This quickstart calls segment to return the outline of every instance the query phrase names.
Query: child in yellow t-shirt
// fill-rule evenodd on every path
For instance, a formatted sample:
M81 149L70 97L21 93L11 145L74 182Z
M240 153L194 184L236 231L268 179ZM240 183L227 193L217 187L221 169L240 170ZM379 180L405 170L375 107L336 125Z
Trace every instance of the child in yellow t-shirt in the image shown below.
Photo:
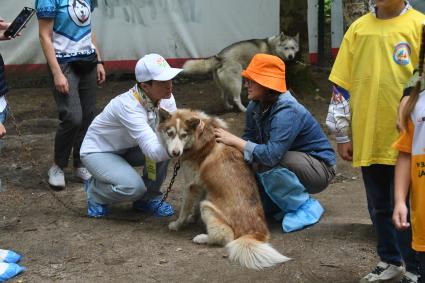
M417 282L417 265L412 248L410 230L398 232L392 223L394 172L397 152L392 146L398 135L396 128L397 110L404 87L418 61L418 57L422 23L425 19L424 15L410 7L408 1L398 0L376 0L374 10L354 22L346 33L329 78L334 85L333 97L329 109L327 124L336 134L338 152L342 159L352 162L354 167L360 167L366 192L369 212L377 237L377 251L380 261L374 270L362 278L360 282L396 282L403 277L404 282Z
M408 209L406 202L410 186L410 201L412 232L412 247L418 254L419 264L420 282L425 282L425 103L423 71L424 68L425 38L423 35L420 59L420 63L419 76L415 77L416 83L416 87L410 92L410 96L404 109L401 119L403 132L402 130L399 138L393 146L399 150L395 171L395 205L393 215L393 222L396 228L400 230L404 230L410 227L408 220ZM423 29L425 32L425 25Z

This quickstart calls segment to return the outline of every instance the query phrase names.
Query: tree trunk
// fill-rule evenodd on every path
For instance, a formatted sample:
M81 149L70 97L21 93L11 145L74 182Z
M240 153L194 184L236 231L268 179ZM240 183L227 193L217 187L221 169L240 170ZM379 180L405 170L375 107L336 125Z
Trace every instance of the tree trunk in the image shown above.
M365 14L369 11L369 0L345 0L343 1L343 5L344 25L345 29L349 29L348 28L356 19Z

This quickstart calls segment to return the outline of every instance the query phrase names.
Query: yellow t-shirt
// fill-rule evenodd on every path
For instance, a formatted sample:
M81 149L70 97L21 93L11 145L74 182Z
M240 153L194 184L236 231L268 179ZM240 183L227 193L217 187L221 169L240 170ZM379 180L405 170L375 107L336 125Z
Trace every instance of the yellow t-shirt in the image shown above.
M411 116L407 130L402 133L394 145L395 148L402 152L411 153L411 187L410 191L411 207L411 219L413 236L412 245L413 249L417 251L425 252L425 97L424 92L422 92L415 106L415 108Z
M413 9L409 9L407 12L395 18L386 20L379 19L370 13L361 17L351 25L345 35L329 78L334 83L348 90L350 94L351 124L353 148L353 166L368 166L372 164L380 164L395 165L397 153L391 146L397 138L396 122L397 110L404 86L412 74L414 67L418 62L418 55L420 44L422 23L425 19L425 15Z

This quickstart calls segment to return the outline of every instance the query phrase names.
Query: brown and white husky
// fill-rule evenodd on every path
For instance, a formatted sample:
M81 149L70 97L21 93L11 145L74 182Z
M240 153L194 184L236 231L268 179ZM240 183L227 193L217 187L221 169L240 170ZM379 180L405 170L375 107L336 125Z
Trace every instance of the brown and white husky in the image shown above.
M200 234L193 238L193 242L200 244L222 245L227 248L230 259L248 268L259 269L272 266L289 260L289 258L282 255L271 246L268 242L270 235L267 227L255 177L243 158L243 154L233 147L215 142L214 128L226 128L226 124L220 119L208 116L204 113L185 109L181 109L172 114L160 109L160 122L158 126L158 133L169 154L175 157L180 157L186 172L186 179L188 187L184 189L183 203L177 220L169 224L169 229L177 230L189 221L193 208L201 195L205 195L205 199L201 201L199 208L203 222L206 224L207 234ZM188 168L193 174L187 174Z

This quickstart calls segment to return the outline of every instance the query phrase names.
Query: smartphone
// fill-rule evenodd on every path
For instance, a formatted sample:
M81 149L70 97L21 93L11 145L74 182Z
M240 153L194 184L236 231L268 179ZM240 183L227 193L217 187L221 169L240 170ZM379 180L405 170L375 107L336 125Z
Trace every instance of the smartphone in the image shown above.
M3 36L15 38L14 37L18 34L31 18L34 14L35 13L35 9L28 7L24 7L20 13L19 14L5 31Z

